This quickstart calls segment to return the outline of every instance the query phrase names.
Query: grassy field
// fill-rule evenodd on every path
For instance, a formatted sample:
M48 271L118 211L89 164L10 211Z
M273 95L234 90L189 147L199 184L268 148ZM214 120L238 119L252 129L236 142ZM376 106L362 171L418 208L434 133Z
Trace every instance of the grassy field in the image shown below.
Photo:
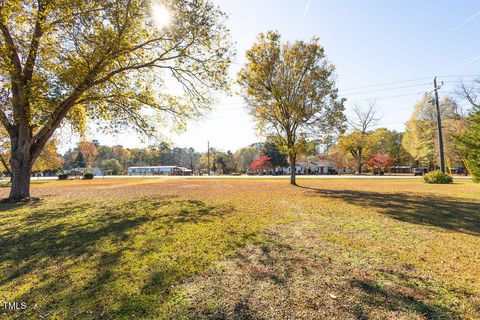
M42 200L23 206L0 204L0 302L27 302L27 309L19 311L0 310L0 314L8 319L317 319L480 319L480 186L463 180L451 185L425 185L419 180L354 180L344 179L299 181L302 187L290 187L285 180L106 179L86 181L53 181L32 185L32 194ZM9 187L1 187L0 198L8 196Z

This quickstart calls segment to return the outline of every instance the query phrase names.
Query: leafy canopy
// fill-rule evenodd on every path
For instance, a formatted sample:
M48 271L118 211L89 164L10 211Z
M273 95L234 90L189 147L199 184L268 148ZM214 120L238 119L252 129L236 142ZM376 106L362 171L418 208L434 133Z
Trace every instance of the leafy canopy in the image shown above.
M264 155L262 155L257 158L251 163L250 168L252 170L260 171L269 169L272 167L271 160L268 156Z
M406 126L406 130L404 134L402 144L414 159L420 163L431 166L437 163L438 153L438 146L436 116L436 106L431 102L432 96L426 96L417 104L411 117ZM442 119L442 127L444 134L444 145L447 158L458 161L461 156L458 154L456 146L457 142L454 138L454 133L462 128L464 121L459 113L459 108L456 102L447 96L444 100L440 101L440 111Z
M323 48L319 43L318 38L314 38L308 42L300 41L281 43L280 33L270 31L259 35L257 41L246 54L248 60L238 75L238 82L244 91L244 96L250 112L254 116L261 131L275 136L278 143L291 158L302 152L307 137L312 136L317 137L334 128L342 128L345 118L343 113L344 109L344 100L338 98L334 75L334 66L328 63Z
M480 112L477 112L470 115L466 120L467 124L466 128L456 137L461 145L466 149L466 154L464 159L464 163L467 169L471 175L474 182L480 183Z
M54 130L66 120L78 130L84 129L87 117L96 121L106 128L121 128L132 125L143 133L150 134L156 129L158 120L167 118L175 120L177 125L183 126L185 119L197 116L212 102L211 90L223 90L228 88L227 74L232 55L228 41L229 33L223 23L225 15L207 0L168 0L156 1L134 0L22 0L5 0L0 5L0 120L12 137L30 130L32 144L38 141L40 146L50 137ZM170 15L171 24L161 27L152 18L152 8L161 4Z
M281 152L281 151L275 142L268 139L263 143L262 147L261 152L270 159L270 162L273 168L280 167L287 167L288 165L287 157L285 153Z
M372 155L366 162L367 165L375 169L376 168L384 169L385 170L393 165L396 161L396 159L386 154L382 154L379 153Z

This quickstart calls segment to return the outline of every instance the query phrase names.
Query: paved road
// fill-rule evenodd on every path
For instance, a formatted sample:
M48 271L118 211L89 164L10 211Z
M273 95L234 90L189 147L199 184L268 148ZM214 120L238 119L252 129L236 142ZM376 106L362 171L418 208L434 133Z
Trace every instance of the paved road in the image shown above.
M250 176L246 175L238 176L171 176L154 175L156 176L148 175L133 175L129 176L125 175L117 175L115 176L96 176L95 179L122 179L129 178L168 179L288 179L291 177L287 175L281 176L272 176L268 175L262 176ZM364 175L360 176L352 175L298 175L297 179L420 179L423 177L410 175L390 175L380 176ZM41 180L56 180L58 177L32 177L32 181ZM454 176L455 179L471 179L467 176Z

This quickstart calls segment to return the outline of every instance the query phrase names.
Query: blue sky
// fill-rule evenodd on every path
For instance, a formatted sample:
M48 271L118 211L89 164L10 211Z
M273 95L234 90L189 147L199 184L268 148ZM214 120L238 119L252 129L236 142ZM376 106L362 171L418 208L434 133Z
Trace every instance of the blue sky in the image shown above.
M422 93L432 89L433 75L446 82L440 93L441 97L455 90L457 80L471 81L472 77L455 77L459 75L480 75L480 1L412 0L395 1L367 0L362 1L346 0L214 0L229 16L227 24L230 28L237 52L236 63L232 65L231 74L234 78L244 60L244 53L252 44L259 33L269 30L278 30L285 40L308 40L314 36L318 36L331 63L335 64L340 94L347 98L347 112L355 104L361 105L375 98L382 119L379 125L390 129L403 130L416 102L422 97ZM208 140L211 146L225 150L234 150L260 140L255 131L253 120L246 112L241 98L235 95L231 97L219 96L218 103L204 120L189 124L187 131L182 134L165 133L171 141L180 146L191 146L200 151L206 150ZM121 144L128 147L144 146L154 141L143 141L129 133L113 137L90 131L88 139L98 138L102 144ZM413 79L417 80L357 89L354 88ZM73 139L62 148L70 146L77 139Z

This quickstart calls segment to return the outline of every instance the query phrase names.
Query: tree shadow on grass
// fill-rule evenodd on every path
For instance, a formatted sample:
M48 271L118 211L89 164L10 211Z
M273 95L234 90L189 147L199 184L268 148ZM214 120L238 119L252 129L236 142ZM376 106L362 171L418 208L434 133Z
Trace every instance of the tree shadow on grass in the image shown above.
M470 293L439 285L415 270L401 267L389 270L372 268L361 269L330 259L329 254L337 254L336 251L326 252L324 256L314 258L311 252L302 252L301 248L276 241L269 243L259 243L235 255L236 268L229 272L219 271L193 290L188 292L189 301L188 306L177 318L203 319L269 319L273 316L277 319L350 319L460 319L461 315L457 305L452 305L451 301L455 299L469 305L475 304L475 297ZM438 297L453 296L456 298L439 300ZM338 296L332 298L331 292Z
M378 209L382 212L398 220L411 223L436 227L465 233L478 236L480 233L480 202L468 201L464 199L444 196L425 195L401 193L388 193L353 190L332 190L302 187L311 190L311 194L342 201L361 207L369 209Z
M142 249L135 245L135 237L147 230L159 241L164 241L158 237L160 229L174 229L183 224L196 224L210 221L232 211L233 207L208 205L198 200L181 200L174 197L142 199L115 204L81 203L76 202L66 203L60 208L33 207L28 213L18 213L14 211L6 214L15 215L15 222L3 229L0 238L0 286L12 290L5 295L15 301L40 302L36 310L29 308L22 314L27 318L37 318L44 315L53 315L63 318L109 318L128 315L135 317L152 311L149 301L158 301L158 294L180 280L182 276L191 276L173 269L168 271L175 275L173 282L158 277L155 282L149 282L150 291L136 297L117 292L113 289L112 284L129 277L129 281L144 281L145 274L127 275L131 266L138 267L129 255L129 260L124 259L126 251L135 252L134 256L142 255ZM87 283L75 289L69 274L73 268L78 268L81 278L88 279ZM31 282L30 276L41 280L33 282L27 293L16 294L14 289L17 282ZM122 307L115 310L110 306L101 304L107 296L109 300L122 301Z
M370 319L370 315L371 309L384 310L388 312L399 312L403 313L416 314L427 319L461 319L460 315L455 311L444 306L434 303L428 301L428 299L416 297L419 293L407 287L398 287L393 285L389 287L380 284L372 280L366 279L352 279L350 285L360 290L360 294L357 298L353 308L353 312L357 319Z
M119 216L113 216L109 222L103 225L95 226L94 222L75 225L68 223L61 223L50 226L42 227L37 225L37 228L32 227L14 234L0 237L0 261L9 261L12 265L17 267L8 275L0 280L0 285L4 284L26 273L42 264L48 264L49 260L58 259L73 259L87 253L92 253L92 247L103 238L109 237L120 241L124 233L128 230L134 228L147 221L146 217L132 217L127 215L123 217ZM49 212L55 217L59 212Z
M42 203L42 199L33 197L27 200L23 201L11 202L6 198L0 200L0 212L10 212L23 207L34 208L39 207Z

